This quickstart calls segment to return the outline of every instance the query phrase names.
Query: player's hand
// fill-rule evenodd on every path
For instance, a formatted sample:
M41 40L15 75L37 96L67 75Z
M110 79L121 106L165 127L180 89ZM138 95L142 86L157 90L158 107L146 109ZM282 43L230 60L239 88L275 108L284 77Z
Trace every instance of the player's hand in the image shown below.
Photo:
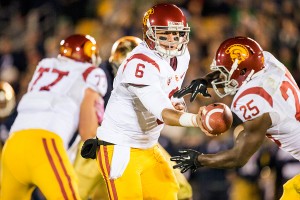
M206 106L201 106L199 109L197 117L197 121L198 125L202 132L204 132L206 135L211 136L211 134L203 127L202 122L202 113Z
M190 169L191 169L192 172L195 172L198 168L202 167L202 165L198 160L198 155L202 154L201 153L197 151L190 149L183 149L185 150L180 150L178 151L180 155L178 156L174 156L170 158L171 161L175 161L177 164L173 166L174 169L178 168L181 169L181 173L183 173Z
M194 101L194 100L199 93L203 95L205 97L211 97L207 90L207 84L208 86L207 80L199 78L201 79L196 79L191 82L190 85L187 86L179 90L174 93L173 97L180 98L188 94L192 94L190 100L190 102Z
M172 102L173 107L177 110L183 112L187 110L186 107L187 106L183 103L177 102Z

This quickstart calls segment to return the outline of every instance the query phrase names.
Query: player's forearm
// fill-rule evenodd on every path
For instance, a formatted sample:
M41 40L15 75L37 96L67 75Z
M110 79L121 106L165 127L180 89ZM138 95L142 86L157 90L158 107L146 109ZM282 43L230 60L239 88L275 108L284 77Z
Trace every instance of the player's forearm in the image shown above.
M98 128L97 117L95 117L95 120L90 118L86 120L89 122L85 122L81 121L80 123L81 123L79 127L79 133L81 137L82 140L84 141L88 139L92 138L96 136L97 128ZM91 121L93 121L96 123L91 123Z
M236 154L231 150L226 151L220 152L216 154L203 154L198 156L198 161L204 166L206 166L212 168L225 168L223 169L230 168L238 168L243 166L247 163L248 159L244 157L240 156Z
M174 109L165 108L162 112L162 118L165 124L167 125L174 126L193 127L198 127L199 116L198 116L195 114L178 111Z
M78 130L79 128L79 133L83 141L87 139L92 138L96 136L96 131L99 125L98 121L96 105L99 98L99 94L90 89L85 90L85 95L83 100L81 104L80 111L79 125Z
M175 126L180 126L179 121L179 119L182 114L182 112L177 111L177 110L165 108L164 110L163 108L162 114L162 118L164 122L166 125Z
M208 167L217 168L235 168L244 166L255 152L257 151L262 144L264 140L264 135L263 133L267 130L259 131L245 131L243 127L240 127L234 131L239 132L235 142L235 144L233 148L229 150L220 152L216 154L208 154L198 155L198 159L201 164Z

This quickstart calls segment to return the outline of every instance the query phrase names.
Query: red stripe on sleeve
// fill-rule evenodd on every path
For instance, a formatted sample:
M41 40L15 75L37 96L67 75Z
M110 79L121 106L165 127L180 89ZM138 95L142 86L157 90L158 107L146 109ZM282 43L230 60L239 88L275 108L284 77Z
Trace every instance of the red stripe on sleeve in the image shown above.
M265 99L270 105L272 108L273 106L273 101L272 96L269 95L263 88L259 87L252 87L254 88L250 88L242 92L236 100L235 100L233 105L235 109L238 100L243 97L249 94L253 94L258 95Z
M88 68L83 72L83 75L82 73L84 81L86 81L87 78L90 73L95 69L97 68L93 66L92 66Z
M62 181L60 177L57 169L54 163L53 159L51 155L45 138L42 139L44 148L49 161L54 173L56 178L58 182L62 193L65 200L68 200L66 192L63 185Z
M147 62L151 64L160 72L160 68L158 64L157 65L156 61L147 56L143 54L135 54L132 56L128 59L127 58L127 63L125 65L123 69L123 73L124 71L127 66L128 62L134 59L139 59L143 61Z

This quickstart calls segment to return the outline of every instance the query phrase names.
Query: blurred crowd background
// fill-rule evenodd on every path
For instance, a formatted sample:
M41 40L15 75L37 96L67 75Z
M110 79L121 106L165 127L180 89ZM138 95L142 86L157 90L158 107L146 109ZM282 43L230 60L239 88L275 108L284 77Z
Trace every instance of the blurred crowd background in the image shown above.
M263 49L273 53L291 71L299 86L300 80L300 42L299 38L300 24L300 0L294 0L197 0L171 0L167 1L159 0L55 0L0 0L0 79L8 82L13 86L18 101L27 90L27 85L39 60L45 57L56 57L58 53L59 42L68 35L75 33L90 34L96 39L100 49L100 54L103 60L108 60L113 43L122 36L127 35L142 37L142 20L144 12L156 3L167 2L177 4L185 13L191 29L189 47L191 55L191 61L184 85L189 84L191 80L204 75L208 72L216 49L223 40L229 37L241 35L251 37L260 43ZM247 165L237 170L221 170L204 168L193 174L185 174L192 185L195 200L217 200L260 199L269 200L278 199L282 191L282 184L300 171L300 163L278 149L273 143L266 141L263 147L251 159ZM194 128L165 127L160 142L168 150L171 155L175 155L177 149L185 147L196 149L204 153L214 153L231 147L234 141L232 130L218 137L211 138L204 135ZM230 105L231 98L220 99L210 91L214 98L206 99L199 95L194 103L189 103L189 96L185 97L189 111L196 113L199 107L217 101L222 101Z

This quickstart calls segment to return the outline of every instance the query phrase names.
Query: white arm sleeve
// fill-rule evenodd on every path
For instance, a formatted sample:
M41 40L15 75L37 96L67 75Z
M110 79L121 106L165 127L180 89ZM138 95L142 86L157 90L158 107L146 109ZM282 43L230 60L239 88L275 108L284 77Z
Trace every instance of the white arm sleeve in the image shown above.
M154 86L137 86L129 85L128 90L135 94L140 100L147 110L149 111L157 118L161 121L163 121L162 116L162 112L164 108L174 109L174 108L170 100L162 90L161 88Z

